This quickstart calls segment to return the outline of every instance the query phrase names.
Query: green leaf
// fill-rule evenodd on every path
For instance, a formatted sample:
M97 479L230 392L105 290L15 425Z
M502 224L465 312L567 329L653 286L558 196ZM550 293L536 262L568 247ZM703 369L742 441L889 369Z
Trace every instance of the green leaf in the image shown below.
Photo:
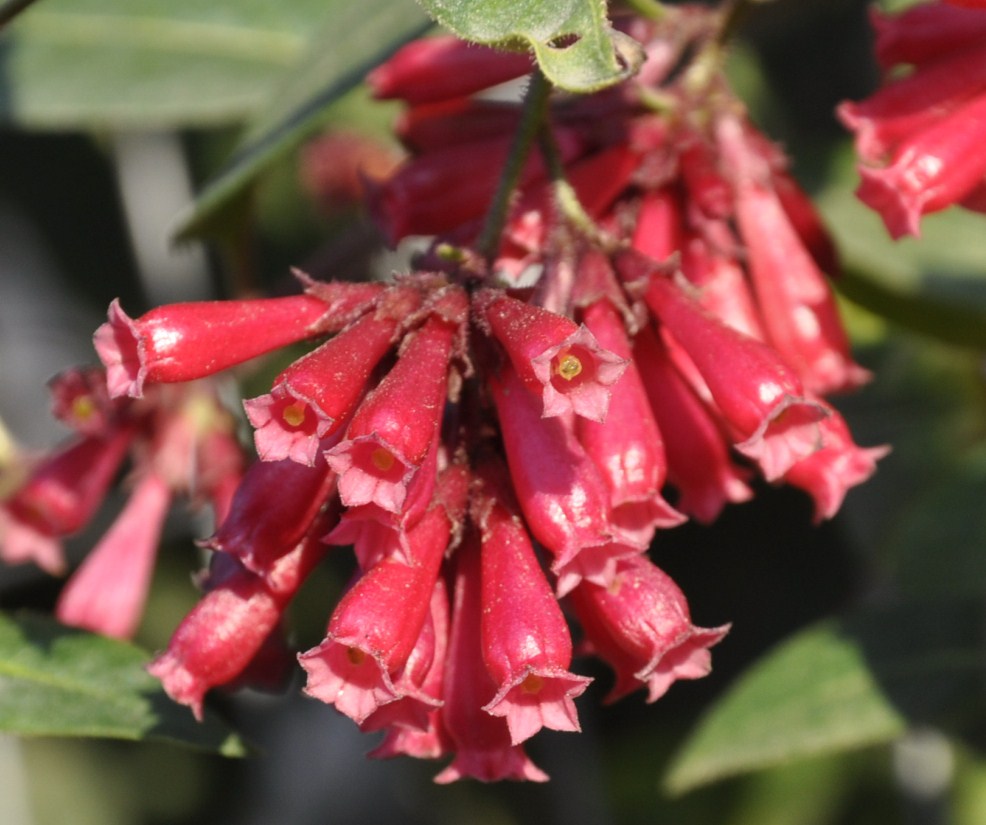
M233 756L243 756L248 751L241 739L208 713L203 724L196 723L189 710L170 701L158 681L143 670L148 661L146 654L132 645L61 626L50 619L31 615L8 616L0 613L0 732L26 736L100 737L130 740L159 740Z
M175 233L180 238L211 232L242 199L260 174L273 163L319 129L330 118L332 105L361 82L367 71L384 60L408 39L423 33L430 25L415 4L381 0L362 0L358 4L345 0L329 0L321 5L329 10L328 23L314 38L311 50L278 85L249 127L232 157L201 193L189 212L180 218Z
M302 57L318 24L332 11L333 4L320 0L284 0L276 4L254 0L204 2L188 0L45 0L22 14L0 36L0 120L32 128L165 127L227 123L253 113L271 93L280 77Z
M942 604L903 604L888 608L867 610L841 621L824 622L806 629L753 665L710 710L673 762L664 784L671 792L680 793L718 779L811 756L891 741L914 723L948 724L967 717L971 711L982 712L984 673L982 653L983 616L978 602L953 602Z
M418 0L438 22L463 38L485 44L508 46L522 44L533 49L543 73L554 85L572 92L591 92L622 81L634 73L643 60L643 50L636 41L611 28L606 17L605 0L458 0Z

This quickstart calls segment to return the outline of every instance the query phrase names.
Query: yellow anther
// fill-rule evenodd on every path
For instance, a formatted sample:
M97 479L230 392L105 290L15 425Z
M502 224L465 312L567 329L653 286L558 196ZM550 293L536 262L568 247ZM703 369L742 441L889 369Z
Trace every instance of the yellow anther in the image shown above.
M306 414L305 405L301 402L296 402L284 408L282 412L282 419L290 426L295 427L299 426L304 422Z
M387 472L394 466L395 458L391 452L383 448L378 448L371 453L370 459L375 468L382 472Z
M535 673L529 673L521 684L522 691L527 694L539 694L544 685L543 679Z
M583 365L580 359L571 353L567 353L558 360L555 370L556 374L568 381L570 381L577 377L583 370Z
M349 647L346 651L346 655L352 665L359 666L364 662L366 655L364 651L354 647Z

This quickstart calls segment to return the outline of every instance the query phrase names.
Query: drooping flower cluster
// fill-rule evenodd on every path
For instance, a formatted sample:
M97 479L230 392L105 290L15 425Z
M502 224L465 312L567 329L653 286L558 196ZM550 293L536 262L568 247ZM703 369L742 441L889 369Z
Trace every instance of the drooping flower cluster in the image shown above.
M243 402L258 456L219 511L201 600L151 667L170 695L199 714L211 688L277 682L286 661L281 627L288 604L331 546L352 546L356 570L317 647L300 654L308 694L332 705L367 731L385 731L375 756L453 757L436 779L547 779L526 755L522 744L542 728L579 731L576 701L591 680L570 669L576 650L598 655L617 673L611 700L643 688L654 702L676 681L708 674L713 648L729 627L696 627L681 589L646 555L657 533L691 517L711 522L727 503L749 499L753 474L806 489L820 519L833 516L848 489L871 474L880 449L860 449L824 395L857 386L867 375L852 361L825 275L836 267L833 249L810 204L786 171L782 154L752 127L716 70L718 15L681 6L661 24L629 22L625 28L647 46L649 59L634 82L590 97L550 99L538 151L523 162L514 199L491 249L472 248L490 233L486 213L524 112L521 104L476 94L531 71L530 59L438 38L411 44L372 75L375 90L410 104L398 130L413 156L390 177L371 184L373 209L392 241L415 233L441 236L415 272L384 283L319 283L300 276L302 293L288 298L176 304L131 319L116 302L95 337L112 409L135 409L159 394L302 340L314 346L277 375L268 392Z
M876 34L875 57L888 77L880 89L864 101L843 103L837 110L844 124L854 132L862 180L856 195L881 215L891 236L918 235L921 216L957 204L976 211L986 211L986 154L981 150L986 137L986 3L975 0L943 0L915 5L894 16L873 9L870 17Z
M129 456L128 497L117 518L69 579L59 598L55 613L63 622L121 638L131 637L141 617L163 524L175 496L189 496L193 504L210 506L217 520L223 518L243 471L244 455L235 435L235 420L219 401L214 386L204 382L178 386L155 386L140 399L110 398L105 371L99 369L71 369L51 381L53 415L75 432L67 442L46 456L25 460L24 480L0 505L0 558L9 563L33 562L54 575L63 573L66 565L61 542L89 526Z

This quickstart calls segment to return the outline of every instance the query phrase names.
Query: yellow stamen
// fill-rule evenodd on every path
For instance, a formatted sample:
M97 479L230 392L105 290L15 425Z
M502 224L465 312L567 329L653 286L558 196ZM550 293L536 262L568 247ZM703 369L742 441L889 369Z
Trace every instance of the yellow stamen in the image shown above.
M306 416L305 405L301 402L296 402L282 409L282 418L289 426L296 427L300 426L304 421Z
M583 365L580 359L571 353L567 353L559 358L555 370L556 374L568 381L570 381L577 377L583 370Z
M371 453L370 459L375 468L382 472L387 472L394 466L395 458L391 452L383 448L378 448Z
M96 408L91 396L85 395L76 397L72 403L72 413L75 418L81 421L88 420L94 413Z
M364 651L354 647L348 647L346 653L347 657L353 666L359 666L365 661L366 655Z
M521 684L522 691L527 694L538 694L542 689L544 685L542 678L536 674L530 672Z

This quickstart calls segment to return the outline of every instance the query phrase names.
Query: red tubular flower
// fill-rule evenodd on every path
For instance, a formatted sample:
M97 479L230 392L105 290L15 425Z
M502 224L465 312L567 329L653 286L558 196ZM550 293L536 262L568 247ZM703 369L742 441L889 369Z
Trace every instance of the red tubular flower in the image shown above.
M171 501L171 493L166 483L154 473L147 473L138 483L124 508L108 532L103 536L70 579L60 595L55 611L56 617L63 623L122 639L132 638L140 621L150 584L161 529Z
M504 483L505 468L489 467L481 473L483 484L473 501L473 521L481 531L481 592L483 609L481 623L483 659L497 689L494 697L482 707L488 713L506 719L513 745L518 744L534 735L543 727L565 731L580 731L574 699L583 693L591 679L570 673L572 643L567 624L550 586L539 565L526 530L513 503L508 501Z
M541 419L538 404L512 369L506 366L498 377L491 377L490 381L514 489L531 532L554 556L552 570L558 577L558 594L563 595L584 577L604 583L610 580L616 559L641 552L644 548L622 543L633 537L623 535L609 518L608 491L598 471L577 440L569 422L562 418Z
M278 375L270 393L244 402L247 417L255 428L255 442L260 459L270 461L287 458L310 466L314 464L320 441L339 429L365 393L371 373L393 344L401 321L421 304L417 290L397 287L390 290L378 311L365 314L329 341L296 361Z
M525 52L503 52L466 42L450 35L413 41L400 49L395 55L368 74L367 81L378 99L401 99L408 103L418 104L466 96L487 88L529 73L533 67L531 56Z
M767 480L778 478L795 462L819 448L820 438L817 424L826 414L824 408L805 397L801 384L794 372L769 347L730 328L706 313L686 295L680 285L661 275L651 278L645 297L648 305L678 342L695 365L734 436L736 449L758 462Z
M435 725L437 709L443 704L441 697L445 658L447 649L449 618L448 596L444 581L439 577L435 583L425 623L401 673L393 682L401 697L379 707L359 726L362 731L369 732L387 729L414 729L425 734L430 733L438 746L440 736ZM419 739L416 743L420 746L424 743Z
M651 329L645 329L635 338L635 363L640 364L641 376L660 430L666 436L665 445L670 480L679 490L678 509L705 523L715 520L726 503L747 501L754 495L745 481L745 475L730 459L729 448L719 427L710 412L674 368L664 347Z
M369 185L369 206L371 214L391 245L410 235L433 235L460 229L483 216L494 193L511 145L510 135L502 135L471 143L452 146L420 155L406 162L386 181ZM539 155L528 157L521 174L521 185L528 186L546 178L546 171ZM556 134L563 159L569 161L583 152L582 141L575 135L559 130ZM485 159L482 164L475 163L478 157Z
M94 336L94 346L107 371L107 385L111 396L141 397L145 383L168 383L188 381L207 376L294 342L331 331L359 305L367 300L368 287L361 284L320 284L301 295L279 298L181 303L156 308L137 319L130 319L115 299L110 305L108 322L99 327Z
M277 560L292 550L306 533L334 491L336 480L323 459L311 467L288 460L275 462L255 462L247 471L233 498L228 514L206 546L227 553L241 561L247 569L262 577L269 575Z
M565 317L492 290L478 292L474 303L482 320L507 353L517 374L528 388L542 398L544 417L558 416L570 411L595 421L604 421L609 402L610 390L626 367L627 361L601 347L589 330Z
M854 443L844 418L832 409L829 416L821 424L824 442L823 448L796 463L783 477L783 482L805 490L815 501L815 523L832 518L841 506L847 492L852 487L868 479L876 469L876 462L891 450L886 446L861 448Z
M401 114L395 126L395 134L406 147L418 153L443 149L456 145L469 144L514 132L519 124L521 112L517 106L494 101L459 98L452 100L412 107Z
M219 568L219 575L211 575L207 583L209 591L185 618L173 635L165 652L157 657L148 667L149 673L160 679L165 690L173 700L191 707L197 719L202 720L204 695L211 689L231 683L244 673L278 627L287 604L328 548L318 538L327 526L320 522L294 549L279 560L273 588L268 582L242 567L236 560L222 554L214 556L213 569Z
M373 503L390 513L400 513L404 508L409 484L421 466L437 433L446 400L449 364L459 326L438 315L432 315L419 330L409 336L402 345L397 363L380 384L360 404L342 442L326 453L327 462L339 476L339 492L343 503L350 507Z
M892 16L874 8L869 9L870 23L876 34L875 53L880 66L887 70L900 63L919 65L968 47L981 45L986 37L986 16L970 9L986 8L986 2L973 0L962 3L946 0L946 3L921 3ZM968 8L957 8L952 6L965 6Z
M892 237L899 238L906 234L919 235L919 223L922 215L940 210L962 200L986 177L986 158L979 150L986 138L986 88L982 94L951 112L898 145L888 166L880 169L860 167L861 183L856 194L863 202L880 213Z
M4 559L9 563L34 561L50 572L57 574L65 569L58 539L72 534L83 528L94 515L125 456L134 434L132 427L112 429L109 434L86 436L57 452L35 467L28 479L2 507L4 515L2 550Z
M722 153L729 162L736 198L736 217L749 257L748 265L767 339L785 361L796 369L806 390L820 394L852 389L865 382L870 374L852 362L848 339L840 322L832 294L824 276L790 220L781 200L773 187L769 160L758 148L758 142L748 139L739 120L723 118L718 129ZM796 186L788 180L788 188Z
M468 777L488 782L505 779L547 781L548 776L533 764L521 746L513 743L507 721L482 709L496 689L483 660L481 623L482 591L479 537L470 532L458 549L452 610L452 623L444 687L445 704L439 715L455 755L453 762L434 778L437 783L444 784Z
M663 262L672 254L681 249L683 234L681 207L678 198L670 188L666 187L658 190L648 191L641 200L632 240L632 246L647 256L659 262Z
M348 508L336 528L324 540L335 545L352 545L358 564L363 571L367 570L388 555L396 554L406 563L411 563L410 549L407 538L408 530L416 524L431 503L437 482L440 449L435 438L424 462L410 482L403 510L399 513L392 513L373 503Z
M611 518L625 533L636 537L636 544L646 546L651 542L655 528L676 526L686 518L670 506L661 495L667 470L663 439L651 409L627 339L623 321L616 309L606 299L590 305L584 312L584 321L601 345L627 361L627 369L614 386L606 421L601 423L580 418L577 424L578 439L599 470L610 491Z
M378 708L403 696L398 680L419 638L429 611L429 605L440 565L451 536L453 523L445 506L437 502L407 536L414 561L408 565L390 555L360 577L335 608L329 623L326 637L320 645L300 655L299 660L309 675L305 693L329 704L361 724ZM450 486L461 513L466 491L460 479L447 472L443 478L446 495Z
M708 629L695 627L691 622L688 606L683 593L666 574L643 556L620 561L615 579L609 587L601 587L587 582L579 585L570 596L580 623L595 652L612 665L617 674L617 683L607 700L613 701L634 690L647 686L649 702L657 701L677 679L695 679L707 675L711 668L711 657L708 649L720 641L729 630L729 625Z

